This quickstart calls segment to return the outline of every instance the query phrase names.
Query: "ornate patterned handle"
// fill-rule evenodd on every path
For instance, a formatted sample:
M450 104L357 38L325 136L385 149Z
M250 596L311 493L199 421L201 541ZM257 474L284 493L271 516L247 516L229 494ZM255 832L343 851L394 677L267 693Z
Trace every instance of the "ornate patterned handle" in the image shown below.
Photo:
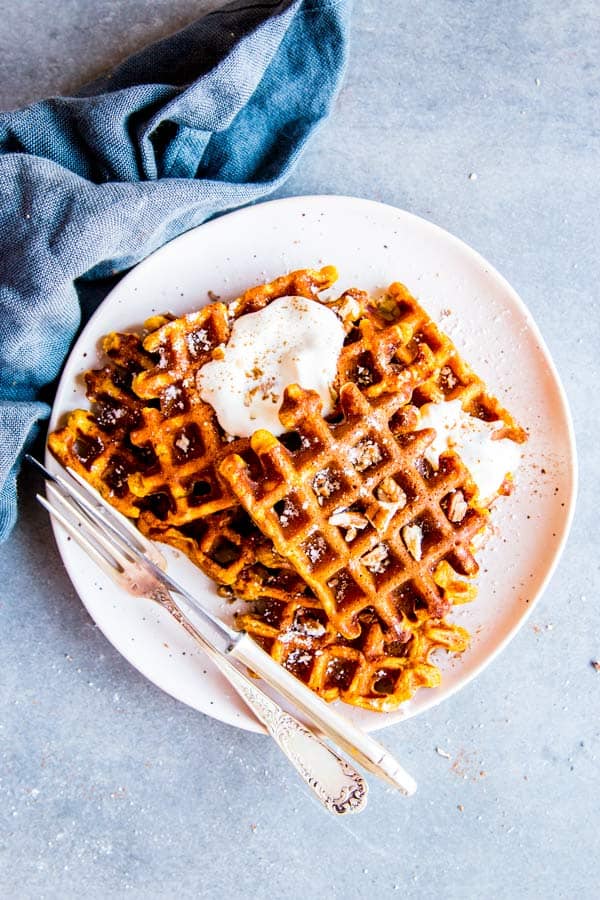
M406 796L411 796L417 788L415 781L386 749L370 735L364 733L348 719L326 703L279 664L246 634L242 634L230 648L229 654L257 674L279 694L289 700L321 734L325 735L357 761L362 766L393 786Z
M230 683L267 729L271 736L324 806L330 811L337 814L360 811L366 804L368 787L362 776L343 758L321 739L286 712L245 675L195 627L169 593L162 587L158 587L151 596L168 611L200 645Z
M259 719L305 781L328 810L336 814L361 811L366 804L368 787L364 779L351 765L331 748L273 701L247 677L222 659L214 660L238 692Z

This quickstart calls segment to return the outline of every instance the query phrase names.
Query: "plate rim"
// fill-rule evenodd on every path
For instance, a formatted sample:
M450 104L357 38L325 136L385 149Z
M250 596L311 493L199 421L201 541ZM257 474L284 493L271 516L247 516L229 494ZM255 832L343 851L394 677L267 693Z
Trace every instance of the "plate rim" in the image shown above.
M571 489L565 500L565 508L560 531L551 559L533 597L520 611L514 623L486 656L467 673L444 691L430 691L419 707L407 714L402 712L402 707L391 713L373 713L373 720L361 726L365 731L374 731L423 714L453 696L473 680L499 656L525 624L542 597L561 560L570 532L576 508L579 480L579 469L575 431L567 394L556 365L540 329L522 298L502 274L480 253L460 238L430 220L404 209L372 199L336 194L307 194L271 199L230 210L184 232L161 246L131 268L107 294L90 317L74 341L65 360L52 405L45 445L45 463L51 468L59 465L48 450L47 437L56 425L56 419L67 411L57 408L56 399L66 386L66 373L71 359L83 344L90 343L88 336L98 338L95 327L108 303L133 281L162 254L170 252L173 245L190 239L191 235L221 225L221 219L252 216L258 208L263 213L276 206L280 208L302 204L325 204L331 207L351 204L395 214L400 218L431 230L466 256L497 283L518 309L532 334L549 373L560 404L560 413L566 425L565 434L568 456L565 474ZM235 721L235 714L226 703L217 710L199 709L176 695L161 683L161 678L142 671L129 654L115 644L112 638L96 620L86 603L85 592L79 586L77 577L71 570L66 552L67 544L58 525L52 520L52 527L59 554L75 590L88 614L105 637L118 653L144 677L174 699L225 724L257 733L265 733L259 722ZM338 707L342 712L346 705L339 703Z

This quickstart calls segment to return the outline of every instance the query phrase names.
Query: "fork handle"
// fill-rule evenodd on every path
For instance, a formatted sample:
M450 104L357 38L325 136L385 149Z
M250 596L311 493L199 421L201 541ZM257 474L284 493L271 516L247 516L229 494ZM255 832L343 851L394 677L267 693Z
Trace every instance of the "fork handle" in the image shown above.
M390 784L406 796L412 796L417 786L413 779L390 753L376 740L359 729L296 679L291 673L281 666L246 633L242 633L229 650L229 655L245 665L263 679L282 696L294 704L319 731L352 756L359 764Z
M246 676L239 672L237 668L221 657L211 657L218 667L259 720L264 724L268 732L324 806L331 812L338 814L358 811L366 805L367 785L363 778L348 762L292 716L287 713Z
M366 805L368 788L364 779L351 764L318 736L285 711L250 678L238 670L229 658L216 649L204 635L197 630L170 594L160 592L160 603L186 630L197 642L255 715L323 805L331 812L337 814L360 811Z

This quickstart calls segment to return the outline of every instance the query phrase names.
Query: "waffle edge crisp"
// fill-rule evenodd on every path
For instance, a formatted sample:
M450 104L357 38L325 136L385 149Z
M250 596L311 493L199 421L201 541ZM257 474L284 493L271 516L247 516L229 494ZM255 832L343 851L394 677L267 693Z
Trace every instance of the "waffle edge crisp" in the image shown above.
M333 266L317 270L300 270L253 288L229 304L216 301L185 317L158 316L147 321L141 333L110 334L102 342L107 364L85 374L90 409L73 411L64 427L49 436L49 447L60 462L75 469L148 536L180 549L219 585L219 593L248 601L237 621L278 661L323 697L379 711L394 710L420 687L439 685L440 673L431 654L438 649L460 654L468 646L468 632L445 619L453 605L474 599L477 564L474 547L488 526L491 509L483 507L470 474L456 454L444 453L436 470L425 459L435 432L418 429L418 408L425 403L459 399L465 413L502 424L501 434L521 444L527 436L402 284L395 283L377 300L355 288L331 301L319 297L338 277ZM279 417L287 431L278 437L261 430L248 439L227 435L196 389L196 374L205 363L218 356L237 318L290 294L326 303L342 320L347 337L336 370L334 415L324 418L318 395L293 384L286 389ZM510 493L510 479L498 493Z

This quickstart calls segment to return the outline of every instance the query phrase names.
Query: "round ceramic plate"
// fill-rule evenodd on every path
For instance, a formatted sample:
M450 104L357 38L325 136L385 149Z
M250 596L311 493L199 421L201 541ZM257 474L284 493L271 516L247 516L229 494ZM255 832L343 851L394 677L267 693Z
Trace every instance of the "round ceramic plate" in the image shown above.
M502 277L476 252L437 226L396 208L365 200L330 196L276 200L233 212L180 236L140 264L117 285L87 324L68 359L57 393L50 428L57 428L71 409L87 406L81 373L100 364L99 339L110 331L136 329L152 314L167 311L180 315L209 303L209 291L228 301L250 287L293 269L334 264L340 272L332 296L353 285L373 292L398 279L403 282L454 341L460 352L529 432L514 494L498 503L494 511L494 532L480 556L479 596L474 603L458 609L452 616L474 636L470 648L459 658L438 655L443 675L442 687L420 691L394 714L376 714L339 704L344 713L369 731L417 714L446 698L474 677L494 657L522 625L554 569L571 523L576 481L575 451L570 415L558 376L539 332L522 301ZM108 581L58 527L55 536L66 568L89 613L112 644L147 678L181 701L224 722L260 732L261 727L181 628L150 601L130 597ZM216 594L213 584L183 556L167 549L170 570L203 598L208 606L230 620L231 611Z

